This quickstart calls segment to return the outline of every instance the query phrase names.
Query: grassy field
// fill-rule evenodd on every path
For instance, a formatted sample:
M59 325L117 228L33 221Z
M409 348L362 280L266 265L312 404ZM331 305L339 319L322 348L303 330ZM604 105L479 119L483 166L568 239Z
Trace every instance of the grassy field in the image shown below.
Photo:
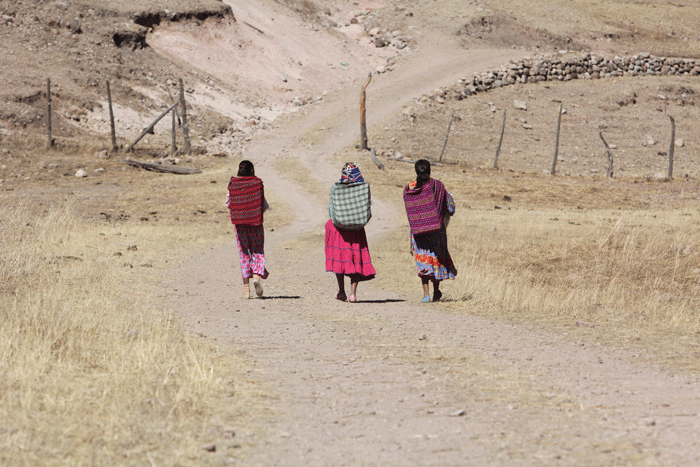
M107 465L122 464L199 465L212 460L207 446L236 446L233 429L241 430L241 415L255 411L258 389L230 369L247 367L235 349L221 348L186 331L165 305L163 282L180 257L197 248L233 240L224 205L225 183L231 174L224 168L185 180L174 175L132 172L133 179L76 193L69 186L55 191L53 200L45 199L38 190L6 192L0 212L0 381L0 465ZM267 215L267 224L273 228L288 221L280 210ZM69 153L77 159L89 159L92 148L78 144ZM272 203L281 203L272 195Z
M700 324L697 313L700 278L698 238L700 223L695 199L676 197L672 206L658 192L695 191L697 183L693 181L639 183L632 179L613 182L538 174L520 175L492 170L462 173L451 166L433 168L433 176L444 181L456 200L457 211L448 228L450 251L460 272L455 281L446 283L445 307L457 313L478 313L520 323L535 323L583 339L591 339L607 345L646 349L673 367L698 371ZM378 269L398 271L390 277L377 277L387 287L398 284L401 289L420 297L420 285L408 253L408 236L405 242L386 241L378 249ZM400 185L413 177L411 165L395 163L382 188L396 203L400 202ZM373 176L383 177L377 170Z
M109 239L136 236L130 228L99 226L82 221L71 206L61 206L37 218L28 207L18 206L0 211L3 228L0 233L4 247L0 256L0 283L4 284L0 300L0 402L1 464L6 465L105 465L117 459L141 463L147 460L172 465L200 456L201 445L212 441L207 428L229 426L238 405L223 397L241 383L225 378L226 368L239 364L235 356L186 334L160 302L153 269L144 267L136 271L109 253Z
M206 446L238 443L231 431L261 408L258 391L242 373L246 363L235 350L220 348L185 331L163 304L163 279L180 257L197 249L231 240L223 199L230 162L213 162L205 174L183 177L126 170L118 159L96 160L93 154L107 143L63 138L55 151L45 152L39 136L2 136L2 164L8 165L0 210L0 418L0 465L203 465L210 460ZM644 349L648 358L690 371L700 371L700 323L697 316L700 279L699 215L697 208L697 127L700 90L696 80L681 78L586 82L504 88L466 101L418 105L414 123L407 114L389 123L380 135L371 135L372 144L413 157L436 154L451 111L459 110L445 159L453 164L435 167L433 175L444 181L457 200L457 213L448 230L451 251L460 272L456 281L445 285L445 312L476 313L519 323L535 323L579 339ZM698 55L698 34L685 23L698 6L689 2L538 2L515 1L491 6L533 23L567 28L553 32L583 40L592 23L599 25L596 33L620 36L633 50ZM420 286L408 250L407 226L399 226L395 236L371 248L377 269L396 273L377 275L377 286L420 296ZM414 175L410 164L387 161L386 172L364 165L375 194L402 210L400 190ZM669 113L675 115L685 146L677 151L677 178L670 183L652 178L665 169ZM551 163L553 112L561 101L567 106L559 177L541 174ZM617 179L605 180L598 131L601 127L616 146ZM489 169L504 108L511 116L500 171ZM266 219L266 227L273 228L290 222L283 209L274 209ZM529 100L529 114L515 115L512 100ZM316 16L317 6L307 1L296 4L298 10ZM639 146L647 132L662 142L653 147ZM78 167L91 173L87 183L72 176ZM307 169L293 169L294 181L306 180ZM439 2L447 14L463 2ZM560 18L579 17L582 25L574 27ZM526 119L535 131L524 131L520 119ZM189 2L177 2L177 9L189 10ZM85 0L81 4L94 7L99 3ZM420 4L431 12L433 2Z

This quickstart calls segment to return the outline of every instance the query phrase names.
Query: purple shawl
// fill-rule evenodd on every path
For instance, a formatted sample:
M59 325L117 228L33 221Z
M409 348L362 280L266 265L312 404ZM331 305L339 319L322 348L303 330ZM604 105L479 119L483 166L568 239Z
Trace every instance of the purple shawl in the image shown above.
M430 232L438 230L442 227L442 219L445 213L446 200L447 192L442 182L431 178L428 182L421 187L411 189L410 186L405 187L403 194L407 216L412 234L418 234Z

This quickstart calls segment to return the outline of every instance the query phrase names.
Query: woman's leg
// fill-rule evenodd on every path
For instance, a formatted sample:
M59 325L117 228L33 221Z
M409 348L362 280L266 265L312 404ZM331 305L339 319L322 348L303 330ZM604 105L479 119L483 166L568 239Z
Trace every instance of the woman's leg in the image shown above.
M344 275L339 273L335 273L338 285L338 291L336 295L335 294L335 298L342 301L346 301L347 297L345 293L344 279Z
M250 296L250 291L249 278L243 278L244 292L244 298L248 299L252 296Z
M359 282L357 278L352 276L351 277L351 294L349 298L350 303L351 302L356 302L356 295L357 287Z
M430 294L429 290L430 276L420 276L421 278L423 289L423 298L419 301L422 303L429 302L430 300Z
M440 281L435 279L432 279L434 293L433 291L433 297L432 301L437 302L435 301L439 301L442 297L442 293L439 289L440 285Z

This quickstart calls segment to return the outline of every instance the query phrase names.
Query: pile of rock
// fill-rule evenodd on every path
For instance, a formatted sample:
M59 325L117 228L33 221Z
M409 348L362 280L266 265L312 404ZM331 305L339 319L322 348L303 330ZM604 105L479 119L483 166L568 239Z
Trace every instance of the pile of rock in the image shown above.
M700 76L700 64L692 59L675 59L653 56L647 53L643 53L628 57L607 58L588 53L578 56L568 57L562 56L529 58L507 64L498 69L481 73L470 79L462 79L447 92L459 99L481 92L511 84L545 81L567 81L575 79L595 79L624 76L646 76L679 75Z

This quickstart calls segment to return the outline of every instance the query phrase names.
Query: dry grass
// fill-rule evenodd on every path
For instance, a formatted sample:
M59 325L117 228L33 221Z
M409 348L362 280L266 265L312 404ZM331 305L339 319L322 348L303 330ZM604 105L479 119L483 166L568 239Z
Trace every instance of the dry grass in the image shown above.
M516 178L508 173L488 172L462 174L450 167L435 167L433 175L443 180L457 201L457 214L447 230L451 253L460 272L456 280L445 284L447 307L464 312L485 314L517 322L533 322L608 344L641 347L654 351L655 358L668 359L674 366L696 369L700 328L698 292L700 288L700 250L697 239L700 232L700 220L692 203L679 198L665 202L687 182L638 184L631 180L612 183L536 175ZM408 239L397 242L395 237L372 249L378 270L393 271L390 277L377 276L382 286L399 288L420 297L420 286L408 248ZM394 173L384 180L385 195L398 200L399 180L410 181L412 166L392 168ZM647 205L641 206L638 199L644 199ZM512 196L510 201L503 200L506 194Z
M57 151L45 152L41 136L31 141L2 136L13 157L2 177L31 177L24 186L13 183L0 208L0 465L112 464L216 465L233 452L221 448L237 442L227 438L226 429L240 428L241 417L261 409L254 388L237 370L246 364L226 351L187 334L159 302L161 273L186 250L231 240L223 201L225 185L236 164L215 166L205 174L185 177L126 169L116 159L95 160L91 153L108 145L63 138ZM370 135L377 148L394 149L412 157L437 153L451 111L459 107L445 158L475 167L489 167L499 131L501 110L509 109L508 137L501 157L506 172L464 170L462 167L435 168L434 175L444 180L459 204L448 234L460 273L456 281L445 285L447 312L486 314L519 322L539 322L577 337L656 349L658 355L675 357L674 365L698 371L698 212L687 206L696 201L697 144L690 138L698 121L697 82L687 79L599 80L591 93L591 82L510 87L447 105L419 104L415 123L405 115L380 136ZM582 20L581 30L570 26L554 32L586 38L589 31L617 34L633 46L631 50L698 55L698 34L684 25L698 15L686 14L697 6L651 2L659 7L664 24L654 29L658 8L638 11L639 3L608 2L591 10L589 2L512 2L494 7L549 28L566 22L552 22L546 12ZM677 150L678 174L689 174L692 182L634 184L632 179L608 182L592 175L591 168L602 168L603 153L596 133L602 127L610 142L618 145L617 160L622 174L643 180L666 167L658 153L667 149L668 113L676 116L679 136L687 139L686 148ZM371 245L379 286L419 294L420 285L409 253L406 229L380 245ZM389 171L378 172L368 161L363 164L374 192L401 210L399 189L414 176L410 164L388 163ZM560 174L570 173L578 178L555 178L537 175L549 167L554 111L561 100L566 105ZM266 216L266 227L275 227L289 222L282 200L270 199L273 210ZM652 48L635 38L626 12L652 26L641 28L641 34L657 35ZM298 2L297 11L311 21L321 21L322 11L313 2ZM648 131L663 143L649 148L639 148L639 141ZM513 99L527 99L531 111L521 115L512 110ZM89 170L89 178L81 181L71 176L77 167ZM295 181L308 180L302 168L291 173ZM622 97L636 95L637 104L617 102ZM675 21L675 37L661 37ZM534 131L524 131L520 117L533 124ZM53 173L51 167L38 168L42 160L58 164ZM217 444L217 453L204 452L202 445ZM116 7L128 11L138 8L121 1ZM50 197L42 193L43 184L51 183ZM596 326L576 327L576 320ZM177 8L189 8L189 2L178 2ZM193 163L201 166L210 162L204 158Z
M237 415L254 410L256 390L234 369L245 367L238 357L186 332L163 306L159 285L163 269L188 247L232 240L225 236L226 216L221 216L221 230L194 221L189 229L178 229L176 221L93 223L76 214L77 208L69 205L47 208L6 203L0 212L0 236L3 247L0 260L0 465L149 464L216 464L236 451L223 449L237 443L227 430L242 427ZM187 197L184 193L203 191L202 197L221 190L221 186L191 182L179 187L184 201L202 201L196 196ZM206 452L202 445L217 444L217 453ZM183 214L192 208L179 205L174 210ZM141 185L140 190L152 193L152 189ZM214 198L223 206L223 195Z

